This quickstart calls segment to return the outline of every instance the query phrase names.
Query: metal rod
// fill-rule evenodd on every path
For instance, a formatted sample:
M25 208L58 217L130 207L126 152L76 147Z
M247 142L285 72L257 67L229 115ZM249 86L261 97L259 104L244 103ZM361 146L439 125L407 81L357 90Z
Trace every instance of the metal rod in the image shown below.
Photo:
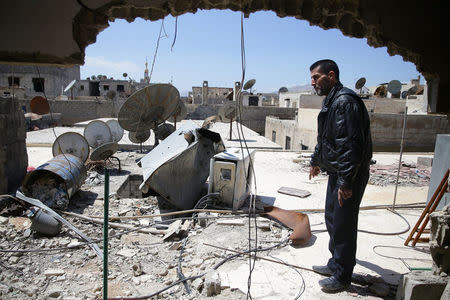
M103 238L103 252L104 250L103 259L103 298L104 300L108 299L108 230L109 208L109 171L106 167L104 173L105 180L104 189L104 215Z
M233 118L231 118L230 123L230 135L229 139L231 142L232 138L232 126Z
M407 113L408 108L409 107L405 106L404 116L403 120L403 124L401 140L400 147L400 155L399 159L398 170L397 174L396 181L394 196L392 208L392 210L395 210L395 206L397 193L399 177L400 170L402 161L403 147L404 137L406 125Z
M300 269L308 271L314 272L312 269L291 264L274 260L268 258L257 256L255 257L262 260L269 261L275 263ZM232 252L243 255L250 255L250 253L243 252L230 249L218 246L212 245L207 243L203 243L204 245L215 248L223 250Z
M177 123L177 119L175 114L174 117L174 125L176 131Z
M119 168L118 172L119 171L120 174L121 172L121 163L119 158L115 156L110 156L109 159L113 158L117 160L118 162Z

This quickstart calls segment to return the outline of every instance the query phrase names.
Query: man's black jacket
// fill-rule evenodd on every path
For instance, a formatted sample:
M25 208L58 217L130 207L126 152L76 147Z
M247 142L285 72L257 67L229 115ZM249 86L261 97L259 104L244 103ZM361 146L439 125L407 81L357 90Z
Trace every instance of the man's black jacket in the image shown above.
M311 160L311 166L318 166L324 171L338 174L337 186L341 187L350 188L360 168L368 168L372 157L372 145L370 129L370 119L365 105L359 96L353 91L347 88L343 87L341 83L337 83L332 89L328 95L323 101L322 108L318 116L318 131L317 144Z

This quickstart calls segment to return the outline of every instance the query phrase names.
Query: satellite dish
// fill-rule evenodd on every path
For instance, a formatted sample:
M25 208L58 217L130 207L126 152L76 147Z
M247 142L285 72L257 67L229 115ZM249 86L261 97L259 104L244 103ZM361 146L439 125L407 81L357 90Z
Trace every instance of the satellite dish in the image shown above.
M159 140L163 140L166 138L175 131L175 127L172 125L167 123L163 123L157 127L157 129L155 132L156 138Z
M249 80L244 84L243 89L246 90L251 89L255 83L256 81L255 79L251 79Z
M64 90L64 93L70 90L76 82L76 80L72 80L66 87Z
M71 154L78 157L84 162L86 161L89 155L89 145L87 141L81 134L74 132L66 132L57 137L55 141L52 146L52 151L53 157L63 154Z
M151 133L149 129L148 130L144 130L139 132L129 132L128 138L132 143L136 143L137 144L142 143L146 141L150 138Z
M47 99L41 96L35 96L37 97L33 97L30 103L30 108L32 113L35 113L41 115L48 114L50 110L50 107Z
M236 110L235 103L233 102L228 102L220 109L219 110L218 114L221 121L226 123L228 122L230 123L230 127L229 140L232 140L232 122L236 117Z
M203 128L209 129L213 123L214 124L219 118L220 117L213 115L215 116L211 116L205 119L202 125L202 129Z
M387 95L387 91L385 86L383 85L377 87L374 93L375 96L382 97L386 97Z
M281 87L278 92L279 93L283 93L288 92L288 88L286 87Z
M127 73L123 73L123 77L125 78L129 75Z
M118 144L115 142L109 142L98 147L91 153L90 158L92 161L96 161L105 160L113 155L118 149Z
M148 86L133 93L122 106L119 112L118 119L120 126L129 131L136 132L154 128L169 118L177 107L180 96L178 91L172 84L153 84L155 85Z
M106 143L109 143L113 141L111 131L109 127L105 122L99 120L95 120L90 122L84 130L84 134L83 134L86 139L88 143L92 148L96 148Z
M112 141L118 143L122 138L124 134L124 130L120 125L118 121L114 119L110 119L112 120L108 120L106 123L110 129L112 136Z
M401 90L401 82L397 80L393 80L388 83L387 90L393 95L399 94Z
M173 122L175 123L182 120L186 117L187 113L187 109L185 105L181 99L178 102L177 108L175 110L172 114L168 119L169 122Z
M365 77L361 77L360 80L359 78L355 84L355 89L359 90L363 88L366 82L366 78Z
M408 95L408 91L403 91L401 94L401 98L404 99L406 99Z
M234 119L236 118L236 110L235 103L233 102L228 102L221 108L219 110L218 114L221 122L225 122L226 123L230 122Z
M116 94L116 91L111 90L106 93L106 98L111 99L109 100L113 100L116 96L117 92Z

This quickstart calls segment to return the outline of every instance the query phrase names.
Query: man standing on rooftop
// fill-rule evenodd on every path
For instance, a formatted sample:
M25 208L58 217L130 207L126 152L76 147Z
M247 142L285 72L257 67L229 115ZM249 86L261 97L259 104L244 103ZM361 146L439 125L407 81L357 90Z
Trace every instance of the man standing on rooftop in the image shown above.
M311 84L319 96L326 96L323 101L321 110L318 116L318 131L317 144L311 159L310 174L310 179L319 174L320 170L325 171L329 174L325 208L325 218L327 230L330 236L329 245L331 256L326 266L313 266L313 270L318 273L332 277L320 280L319 284L325 292L336 292L344 290L350 286L353 269L356 263L356 251L358 215L360 203L369 177L369 167L372 155L372 147L369 116L364 103L356 93L341 84L339 78L339 68L333 60L325 59L316 62L310 66L311 78Z

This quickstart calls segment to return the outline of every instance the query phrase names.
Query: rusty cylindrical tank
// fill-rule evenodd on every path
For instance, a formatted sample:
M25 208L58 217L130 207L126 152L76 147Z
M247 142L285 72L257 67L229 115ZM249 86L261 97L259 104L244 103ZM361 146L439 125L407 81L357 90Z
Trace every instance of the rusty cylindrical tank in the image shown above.
M22 185L23 192L26 196L30 196L29 193L28 188L38 179L45 176L64 182L65 189L69 198L71 198L78 190L84 182L87 176L87 172L83 162L80 158L70 154L60 154L40 166L33 171L27 174Z

